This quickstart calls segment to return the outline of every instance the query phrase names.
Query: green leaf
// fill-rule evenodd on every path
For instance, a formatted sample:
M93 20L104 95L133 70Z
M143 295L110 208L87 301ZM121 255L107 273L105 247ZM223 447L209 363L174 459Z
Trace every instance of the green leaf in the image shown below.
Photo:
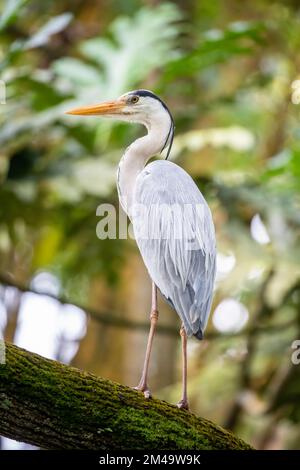
M85 159L77 162L73 165L72 172L72 184L87 194L98 196L104 196L110 193L110 192L115 185L115 175L116 171L114 166L107 163L99 159L91 158L85 158Z
M180 57L176 60L170 62L166 68L165 77L163 78L170 79L180 76L192 76L197 72L213 65L223 63L235 56L248 54L252 52L254 44L262 42L262 38L263 26L259 23L236 22L229 25L226 30L214 29L206 31L201 37L199 45L191 52Z
M28 0L7 0L4 9L0 18L0 31L2 31L16 20L21 11L21 8L26 4Z
M83 62L77 59L65 57L54 62L53 67L53 71L65 79L67 79L74 83L82 85L89 85L91 84L99 86L102 81L102 77L98 70L94 67Z
M4 70L23 50L27 50L43 46L48 42L51 36L58 33L67 27L74 16L70 13L65 13L63 14L52 18L44 25L29 39L24 41L19 39L14 41L10 46L3 61L0 64L0 71ZM0 18L0 32L1 30L1 20Z
M69 24L73 17L72 13L64 13L64 14L56 16L52 18L35 33L30 39L26 41L24 45L24 49L30 49L42 46L46 44L51 36L58 33L66 28Z
M132 87L145 78L155 68L164 66L178 55L174 53L175 43L180 30L176 21L181 20L181 15L177 7L172 4L164 4L154 8L141 8L133 18L125 17L116 18L111 27L111 39L97 38L86 41L80 47L82 54L88 59L100 65L102 71L105 78L105 96L115 96Z

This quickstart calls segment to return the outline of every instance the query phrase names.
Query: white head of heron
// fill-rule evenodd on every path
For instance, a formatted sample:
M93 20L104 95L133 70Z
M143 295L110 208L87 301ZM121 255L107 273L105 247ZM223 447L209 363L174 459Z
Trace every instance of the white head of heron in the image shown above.
M168 158L172 144L175 130L173 119L169 110L165 103L156 95L150 91L142 89L126 92L115 100L103 102L98 104L80 107L68 111L66 114L90 116L99 116L123 121L143 124L147 128L148 132L160 129L159 134L164 136L158 150L161 151L165 149L168 143L168 149L166 158Z

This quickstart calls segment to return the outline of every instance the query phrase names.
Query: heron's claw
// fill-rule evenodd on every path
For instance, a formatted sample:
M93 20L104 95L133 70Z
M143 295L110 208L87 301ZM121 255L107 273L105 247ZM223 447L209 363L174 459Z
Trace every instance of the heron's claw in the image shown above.
M133 388L134 390L143 392L145 398L148 399L152 398L152 396L151 392L148 388L147 386L139 385Z
M183 409L188 411L189 409L189 404L187 400L183 399L181 400L177 403L177 406L179 409Z
M148 399L152 398L152 395L150 390L148 389L149 390L145 390L143 391L144 395L145 398Z

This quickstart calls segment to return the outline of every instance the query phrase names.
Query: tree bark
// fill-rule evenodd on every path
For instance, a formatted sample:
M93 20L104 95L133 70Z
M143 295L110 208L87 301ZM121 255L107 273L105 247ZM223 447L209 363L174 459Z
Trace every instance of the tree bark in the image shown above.
M134 391L129 388L95 376L91 374L29 352L5 342L5 357L0 358L0 435L48 449L93 449L97 450L130 449L165 449L169 450L182 449L190 450L217 449L250 449L250 446L234 435L209 421L182 410L165 402L154 399L146 401L141 393Z

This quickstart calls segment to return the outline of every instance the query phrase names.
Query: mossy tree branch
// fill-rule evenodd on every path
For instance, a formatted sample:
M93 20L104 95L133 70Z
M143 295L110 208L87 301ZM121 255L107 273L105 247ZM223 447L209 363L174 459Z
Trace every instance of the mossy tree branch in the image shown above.
M49 449L95 449L99 450L130 449L248 449L251 447L227 431L206 420L161 401L154 399L146 401L143 395L126 387L95 376L89 373L41 357L10 344L5 343L5 360L0 366L0 431L1 435Z

